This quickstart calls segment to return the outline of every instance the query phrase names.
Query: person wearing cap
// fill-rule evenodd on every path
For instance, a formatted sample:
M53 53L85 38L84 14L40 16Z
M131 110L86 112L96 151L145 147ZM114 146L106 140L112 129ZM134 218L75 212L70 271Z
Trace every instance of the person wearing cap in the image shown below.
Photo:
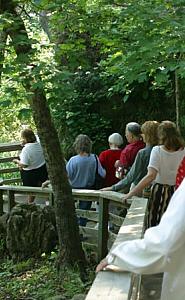
M115 177L115 173L116 169L114 165L116 160L119 160L121 152L120 146L123 144L123 140L122 136L118 133L113 133L108 137L108 141L109 145L110 148L106 150L101 152L99 156L99 159L102 166L106 171L106 176L104 180L104 187L106 187L115 184L119 181L119 179Z
M117 162L116 160L115 166L117 169L122 169L122 171L120 170L120 174L119 179L122 179L130 168L134 162L136 156L139 150L144 148L145 147L145 143L143 141L141 134L141 128L139 124L135 122L131 122L126 125L125 134L126 138L128 142L128 145L123 149L121 153L120 158Z

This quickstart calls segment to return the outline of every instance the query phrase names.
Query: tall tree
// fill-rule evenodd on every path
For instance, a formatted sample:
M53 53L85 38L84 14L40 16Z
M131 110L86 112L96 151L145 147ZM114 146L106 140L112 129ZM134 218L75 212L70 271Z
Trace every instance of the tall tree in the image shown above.
M29 103L32 109L35 122L44 152L47 164L49 175L53 190L54 198L56 219L59 241L59 251L58 262L59 267L62 267L67 264L71 265L78 264L82 273L84 270L85 262L85 258L80 241L74 202L72 196L72 191L70 187L65 169L65 164L63 154L61 150L57 133L52 121L50 111L47 104L47 101L42 82L40 72L37 67L33 62L36 54L32 47L32 42L28 37L24 23L18 12L17 7L18 1L9 0L5 3L4 1L0 3L0 11L7 19L6 26L2 27L11 40L17 56L17 62L22 70L21 79L22 77L22 82L28 94ZM24 68L25 66L29 66L30 72L29 74L25 73Z
M178 110L179 110L181 92L180 94L180 82L184 81L185 75L184 67L185 63L185 44L184 40L185 28L184 14L185 6L183 1L146 0L136 1L131 0L126 3L122 3L115 1L114 3L119 11L117 22L117 42L115 41L112 52L104 62L105 69L108 75L115 76L115 81L112 87L112 92L119 91L125 92L124 101L127 101L137 88L137 83L141 84L148 81L148 88L155 90L159 89L165 91L169 98L172 97L176 100L176 106L174 104L174 118L175 116L175 106L177 109L177 124L179 120ZM118 49L118 44L121 40L123 41Z

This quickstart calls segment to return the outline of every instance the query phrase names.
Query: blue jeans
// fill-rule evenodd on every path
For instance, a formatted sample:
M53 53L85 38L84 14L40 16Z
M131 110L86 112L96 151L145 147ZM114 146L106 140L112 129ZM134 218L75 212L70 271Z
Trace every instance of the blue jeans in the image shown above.
M92 202L90 201L79 201L79 209L85 210L89 210L91 207ZM81 226L86 226L87 222L87 218L80 217L78 220L78 224Z

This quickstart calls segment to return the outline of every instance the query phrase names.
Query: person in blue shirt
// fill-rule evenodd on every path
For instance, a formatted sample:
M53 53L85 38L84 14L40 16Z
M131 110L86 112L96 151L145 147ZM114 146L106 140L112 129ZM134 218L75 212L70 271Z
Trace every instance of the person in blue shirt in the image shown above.
M98 163L98 173L103 179L106 175L106 172L101 165L99 161L98 157L91 153L92 149L92 142L88 136L83 134L79 134L76 138L73 146L77 155L71 157L67 163L66 168L69 180L70 183L73 189L93 189L93 184L94 186L97 165ZM91 206L91 201L79 201L79 208L85 210L89 210ZM86 226L87 220L86 218L80 218L78 223L82 226Z

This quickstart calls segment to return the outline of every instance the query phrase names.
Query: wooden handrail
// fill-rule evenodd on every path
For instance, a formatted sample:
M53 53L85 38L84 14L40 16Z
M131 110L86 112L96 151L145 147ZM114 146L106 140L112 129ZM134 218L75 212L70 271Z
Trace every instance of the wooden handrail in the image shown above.
M97 276L85 300L95 300L93 299L102 300L129 300L131 296L133 288L133 282L135 282L135 294L139 286L140 277L127 272L115 272L108 271L104 272L100 272ZM72 190L74 198L84 199L91 201L99 201L99 211L98 220L99 224L98 235L94 235L95 229L91 228L81 228L81 233L86 232L87 236L93 234L92 237L95 243L97 243L98 259L102 259L107 253L108 229L108 209L109 201L112 201L116 203L121 203L122 194L115 192L106 192L91 190L77 190ZM115 241L112 247L115 247L122 242L130 239L141 238L144 229L145 219L147 208L147 199L135 197L130 201L131 205L126 216ZM27 194L52 196L52 188L47 188L19 186L4 185L0 187L0 214L3 214L3 193L7 193L8 197L8 210L10 211L15 204L15 194ZM95 213L93 218L97 219L97 212ZM112 233L113 237L111 239L116 237Z
M8 143L0 143L0 152L8 152L12 151L21 150L22 148L21 143L19 142L10 142Z
M13 168L0 169L0 174L11 173L19 172L19 168L17 167L11 167Z
M107 254L108 232L108 228L109 210L108 212L109 200L107 197L108 193L105 193L101 191L93 190L86 190L72 189L74 200L86 200L94 202L99 201L99 206L98 221L99 225L97 242L98 250L98 259L103 258ZM45 188L43 189L40 187L16 186L12 185L2 185L0 188L0 214L3 214L3 192L7 194L8 198L8 213L16 203L15 200L15 194L22 194L40 196L44 195L48 197L53 200L53 194L51 188ZM115 192L111 192L109 196L110 199L115 201L121 204L121 197L123 196ZM93 217L97 218L97 213ZM88 213L84 211L84 215ZM80 212L80 210L77 211ZM83 216L83 211L82 214Z
M98 273L88 294L85 300L115 300L127 300L131 299L136 299L140 283L140 275L135 275L129 272L125 272L121 271L117 272L108 271L104 271ZM141 238L143 234L146 214L147 210L147 199L135 197L132 201L130 208L124 221L120 229L116 239L112 247L114 248L122 242L133 239ZM134 291L134 295L132 295L133 289L133 283L135 288Z
M20 182L20 175L19 168L16 167L15 164L11 164L13 160L13 159L18 158L18 153L22 148L22 146L20 142L11 142L9 143L0 143L0 154L1 152L0 161L0 174L2 174L1 183L2 184L9 182L13 183L18 182ZM10 178L10 173L11 175L17 173L15 177ZM7 166L6 163L9 163ZM4 152L5 154L5 155L3 154ZM19 178L17 176L18 174Z

